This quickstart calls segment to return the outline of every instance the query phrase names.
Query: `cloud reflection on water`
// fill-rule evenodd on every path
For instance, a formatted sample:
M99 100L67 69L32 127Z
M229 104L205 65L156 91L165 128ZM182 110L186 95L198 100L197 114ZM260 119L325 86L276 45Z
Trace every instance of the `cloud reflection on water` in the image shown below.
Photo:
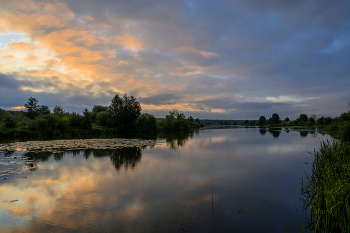
M181 135L177 138L173 135L160 137L166 142L152 148L132 149L113 151L72 151L54 156L47 154L36 154L35 158L45 162L39 164L39 168L26 179L12 179L0 188L0 202L5 203L1 208L10 217L23 219L22 224L8 225L1 221L0 228L10 231L38 232L43 231L108 231L137 232L150 230L181 232L183 226L190 227L195 231L209 232L220 226L222 230L235 230L239 232L259 229L263 232L278 232L285 228L285 223L289 224L291 230L300 228L301 218L297 211L299 185L296 180L306 168L301 166L302 162L296 162L293 157L303 160L308 156L305 149L318 145L319 141L312 137L300 138L297 132L286 133L282 131L278 141L270 137L262 137L258 133L244 129L204 130L192 137ZM212 184L214 188L214 213L211 212ZM239 215L235 207L243 208L245 215ZM20 200L14 203L8 203L13 199ZM168 150L173 146L177 150ZM300 166L299 171L295 166Z

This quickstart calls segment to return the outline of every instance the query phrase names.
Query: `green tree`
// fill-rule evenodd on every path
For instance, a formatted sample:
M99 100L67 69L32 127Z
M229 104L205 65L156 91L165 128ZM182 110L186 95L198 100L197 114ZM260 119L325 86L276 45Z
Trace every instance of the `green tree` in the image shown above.
M323 125L324 123L324 116L321 117L316 120L316 123L319 125Z
M265 116L260 116L259 121L256 123L259 125L266 125L266 120Z
M66 115L66 113L61 106L55 106L53 110L53 114L59 117L62 117Z
M6 127L9 128L15 128L16 126L16 122L13 117L12 114L8 113L7 113L4 118L3 121L4 122Z
M200 121L197 117L195 120L195 123L200 123Z
M307 122L308 120L308 116L305 114L300 114L299 119L303 122Z
M41 106L40 106L38 110L40 116L41 115L46 115L51 114L51 112L48 106L43 105Z
M25 116L31 119L33 119L39 115L39 111L40 105L38 105L38 100L34 97L30 97L27 102L24 106L26 109L24 113Z
M310 125L311 123L311 125L314 124L316 122L314 118L312 117L310 117L308 121Z
M96 114L100 112L104 112L108 110L108 106L96 105L94 105L92 110L93 111L91 112Z
M248 124L250 126L255 126L256 125L256 121L255 120L251 120Z
M110 108L109 108L112 114L113 122L113 126L117 128L118 130L123 131L131 131L135 129L136 125L136 121L139 116L140 116L141 112L141 106L140 104L133 95L129 95L129 96L126 94L121 98L117 93L111 101Z
M190 116L189 118L188 116L188 121L192 123L194 123L194 120L192 116Z
M83 112L83 117L84 115L82 125L83 129L87 130L91 130L93 121L92 115L92 111L91 113L86 107Z
M97 125L103 126L106 127L112 127L111 116L111 112L107 112L109 111L105 112L101 112L97 113L96 120Z
M289 117L286 117L285 120L285 122L289 122L290 121Z
M147 132L156 132L157 130L157 122L156 118L152 115L147 113L143 113L137 118L136 122L136 126L138 131Z
M245 120L244 124L248 124L249 122L249 120Z
M273 113L271 118L270 119L270 123L275 124L281 123L280 122L280 118L278 114L277 113Z
M73 112L70 114L69 115L69 126L72 128L82 128L83 117L77 113Z
M330 117L325 117L323 121L325 125L326 124L327 125L332 123L332 118Z
M190 123L186 118L184 114L185 113L180 113L176 110L172 110L174 111L170 111L168 115L166 115L164 122L165 122L163 127L165 131L180 131L189 130L190 128Z
M341 114L339 118L341 121L350 121L350 113L349 112L345 112Z

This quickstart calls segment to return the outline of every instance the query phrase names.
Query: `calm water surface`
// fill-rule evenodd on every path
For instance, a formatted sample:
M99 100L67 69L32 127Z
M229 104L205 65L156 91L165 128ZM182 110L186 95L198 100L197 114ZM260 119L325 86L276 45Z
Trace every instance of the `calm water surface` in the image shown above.
M128 148L116 150L78 150L55 154L49 153L25 154L35 161L32 163L7 165L8 161L20 161L25 152L17 151L10 155L1 153L0 174L0 232L170 232L301 232L303 218L306 226L309 214L305 215L301 198L301 178L305 176L303 171L310 172L313 157L308 153L319 147L320 141L330 138L313 131L272 131L255 128L231 128L229 129L204 129L191 134L169 135L159 135L157 146L141 148ZM24 174L8 174L10 170L24 172Z

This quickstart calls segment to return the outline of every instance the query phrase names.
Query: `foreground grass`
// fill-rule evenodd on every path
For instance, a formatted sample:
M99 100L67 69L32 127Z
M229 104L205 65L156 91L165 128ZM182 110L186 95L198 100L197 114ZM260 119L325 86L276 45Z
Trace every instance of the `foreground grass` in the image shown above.
M313 219L313 227L314 232L350 232L350 147L350 143L336 140L323 142L322 142L319 151L314 153L315 157L312 169L312 175L306 177L307 184L304 190L304 194L307 202L307 207L311 210Z

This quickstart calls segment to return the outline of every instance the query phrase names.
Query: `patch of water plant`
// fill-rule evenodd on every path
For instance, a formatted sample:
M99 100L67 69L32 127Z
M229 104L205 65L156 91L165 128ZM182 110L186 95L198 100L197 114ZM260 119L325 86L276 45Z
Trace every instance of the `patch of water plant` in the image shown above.
M350 143L343 142L336 140L330 141L326 141L321 143L320 151L314 152L314 160L311 175L307 175L303 185L303 194L305 198L306 209L310 210L312 214L310 223L308 227L315 232L350 232L350 148Z
M38 141L16 142L0 144L0 152L5 152L5 153L13 151L39 152L47 152L58 153L64 150L89 149L117 149L129 147L133 147L152 146L156 145L157 141L155 140L129 139L114 138L112 139L86 139L64 140Z

